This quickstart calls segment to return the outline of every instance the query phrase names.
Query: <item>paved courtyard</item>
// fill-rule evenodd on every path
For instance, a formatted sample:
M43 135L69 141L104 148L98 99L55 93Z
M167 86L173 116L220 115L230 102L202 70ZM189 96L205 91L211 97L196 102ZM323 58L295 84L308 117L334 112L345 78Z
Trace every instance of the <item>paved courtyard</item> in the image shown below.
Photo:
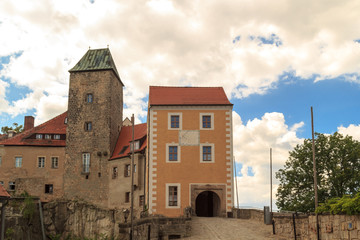
M234 239L239 240L250 240L257 239L255 240L270 239L285 240L287 239L272 235L272 225L267 225L251 220L238 219L226 218L218 218L192 217L192 236L187 238L182 239L191 240L207 239L216 240Z

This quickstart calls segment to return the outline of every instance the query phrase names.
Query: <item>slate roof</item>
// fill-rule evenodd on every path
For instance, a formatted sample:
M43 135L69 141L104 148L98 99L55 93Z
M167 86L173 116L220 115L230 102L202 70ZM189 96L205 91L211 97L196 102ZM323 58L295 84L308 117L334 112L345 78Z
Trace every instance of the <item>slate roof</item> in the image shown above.
M66 135L66 129L67 125L65 123L65 119L67 116L67 112L65 112L52 119L40 125L25 131L19 134L16 134L14 137L3 140L0 141L0 145L11 146L49 146L64 147L66 144L66 139L62 138L58 140L53 139L36 139L35 136L37 134L55 134Z
M123 126L121 130L114 150L113 154L110 159L111 160L112 160L124 157L130 156L131 153L130 148L130 144L132 140L132 126ZM140 147L139 149L134 151L135 153L143 151L146 148L147 144L146 138L147 134L147 125L148 124L144 123L142 124L138 124L134 126L134 140L140 140ZM127 146L126 150L123 153L122 150Z
M113 70L113 71L120 82L123 86L125 86L124 85L121 80L115 64L109 49L107 48L103 48L105 49L89 49L76 65L71 69L68 71L71 72L96 71L103 70Z
M149 106L155 106L184 105L232 105L229 101L222 87L176 87L154 86L150 86L149 93Z
M0 198L10 198L10 197L9 193L5 190L3 186L0 184Z

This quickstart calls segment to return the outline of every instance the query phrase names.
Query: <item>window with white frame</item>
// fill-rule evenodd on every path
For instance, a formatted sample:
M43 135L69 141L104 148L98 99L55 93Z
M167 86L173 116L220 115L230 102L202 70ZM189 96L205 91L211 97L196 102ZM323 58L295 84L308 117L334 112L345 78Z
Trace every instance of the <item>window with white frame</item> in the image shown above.
M166 185L166 208L179 208L180 206L180 192L181 194L180 184L178 183L169 183L167 184Z
M179 144L177 143L170 143L166 144L166 162L180 162L181 158L181 148Z
M60 135L59 134L55 134L54 137L55 140L60 140Z
M4 186L2 185L4 185L4 181L0 181L0 185Z
M181 149L179 144L175 143L170 143L166 144L166 162L180 162L181 158Z
M200 129L203 130L213 130L214 128L214 113L200 113Z
M58 162L58 157L51 157L51 168L56 169L58 168L58 164L59 160Z
M82 155L83 169L83 173L89 173L90 169L90 153L83 153Z
M168 113L168 129L171 130L181 130L182 128L182 113Z
M36 139L42 139L43 137L43 135L41 134L36 134Z
M44 168L45 166L45 157L38 157L38 168Z
M200 144L200 162L205 163L211 163L215 162L215 149L214 144L210 144L206 143L208 144Z
M49 134L45 134L45 139L51 139L51 135Z
M22 157L15 157L15 167L18 168L22 167Z

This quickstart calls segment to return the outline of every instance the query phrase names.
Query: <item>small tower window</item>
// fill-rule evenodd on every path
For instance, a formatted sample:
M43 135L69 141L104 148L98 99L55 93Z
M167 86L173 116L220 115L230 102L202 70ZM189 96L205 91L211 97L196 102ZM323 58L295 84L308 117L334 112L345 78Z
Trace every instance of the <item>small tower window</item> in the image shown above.
M85 125L85 131L92 131L92 122L86 122Z
M93 101L93 94L90 93L86 95L86 102L88 103L92 103Z
M53 194L53 184L45 184L45 193L48 194Z

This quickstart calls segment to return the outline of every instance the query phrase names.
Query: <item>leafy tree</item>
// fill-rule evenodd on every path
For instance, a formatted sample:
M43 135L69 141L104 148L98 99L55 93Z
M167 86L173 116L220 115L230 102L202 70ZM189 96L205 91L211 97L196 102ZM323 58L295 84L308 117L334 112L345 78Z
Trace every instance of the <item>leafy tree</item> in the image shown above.
M14 133L19 133L23 131L24 129L23 130L23 125L18 125L18 123L12 123L14 124L10 127L7 126L1 127L1 131L3 134L7 134L9 130L13 130L16 132Z
M354 195L359 191L360 185L360 142L355 140L350 136L344 136L336 132L332 135L327 135L316 133L315 146L315 155L317 171L318 193L318 202L323 203L330 198L340 198L344 195ZM312 145L312 139L305 139L303 144L295 146L294 150L289 152L289 158L286 162L284 168L279 170L276 174L276 177L280 182L276 196L277 200L276 205L282 210L305 212L315 210L314 195Z

